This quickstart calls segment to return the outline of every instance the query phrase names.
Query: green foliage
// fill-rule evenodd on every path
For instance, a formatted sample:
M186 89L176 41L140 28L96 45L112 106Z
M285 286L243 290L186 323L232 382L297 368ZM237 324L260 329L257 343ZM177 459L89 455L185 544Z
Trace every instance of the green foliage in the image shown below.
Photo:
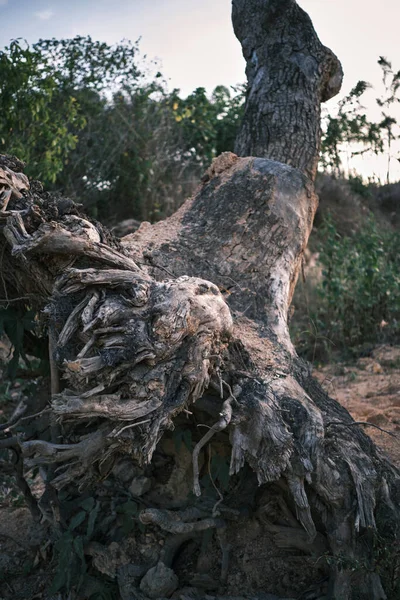
M90 541L94 531L94 527L100 508L100 503L91 497L83 500L80 504L81 509L73 515L66 530L61 533L54 546L54 550L57 563L56 572L49 593L54 594L63 589L68 592L72 589L78 592L84 583L87 576L88 569L84 552L84 545Z
M220 455L221 454L216 454L212 457L210 466L211 476L214 481L218 483L221 491L225 491L228 489L230 477L229 472L230 462L229 457Z
M391 108L400 101L398 94L400 86L400 71L393 71L391 62L380 56L378 63L382 70L382 82L384 89L384 95L375 100L381 110L380 117L376 122L368 119L365 107L361 104L361 100L367 90L371 88L370 84L364 81L359 81L346 97L339 101L336 109L324 115L321 145L321 166L339 176L343 170L343 156L346 152L348 160L355 156L366 153L383 154L387 157L387 182L389 184L393 142L399 138L399 127L396 119L390 112Z
M11 379L15 378L20 359L21 357L27 366L29 366L29 361L26 354L24 346L24 340L26 332L31 332L35 327L35 311L29 310L22 312L11 307L0 309L0 336L6 334L13 347L13 352L12 357L7 366L7 376Z
M170 98L170 104L174 113L175 120L180 126L183 136L183 151L192 155L195 160L204 168L210 164L211 160L224 151L233 151L238 127L243 114L245 86L239 86L231 88L233 93L226 87L221 85L215 88L209 99L204 88L198 88L185 99L178 98L179 90L174 90Z
M47 61L39 46L30 47L19 40L14 40L5 50L0 52L0 110L2 117L0 123L0 152L14 154L27 163L27 174L46 183L54 182L58 173L62 170L66 158L77 142L77 137L71 129L79 130L85 123L83 116L79 114L76 98L62 89L56 69Z
M230 465L230 457L216 453L211 458L209 465L208 472L204 474L200 481L202 487L206 496L209 497L219 497L221 493L225 492L228 490L230 479L229 471Z
M122 520L121 523L122 532L125 536L129 534L139 525L141 525L137 518L139 510L138 503L132 500L129 500L118 506L117 511L119 515L121 515Z
M203 88L198 88L185 100L180 99L176 89L170 95L157 77L153 82L128 82L110 98L92 95L85 105L87 126L79 136L79 142L57 182L67 194L78 198L93 216L111 224L126 217L154 221L172 213L192 191L200 175L216 155L225 150L232 150L244 95L219 86L209 99Z
M323 279L319 290L320 296L320 304L316 317L321 333L339 348L353 347L365 342L376 342L385 336L398 335L400 315L400 236L398 232L385 232L380 230L372 217L359 231L350 237L340 237L331 219L326 221L321 232L320 259L323 266Z
M3 376L6 379L13 380L17 377L19 368L32 370L35 369L42 375L46 375L48 371L48 357L47 340L40 335L36 312L22 302L17 305L6 306L0 309L0 337L6 335L11 344L11 357L4 368L2 364Z
M80 142L80 132L88 126L88 120L102 113L106 105L105 92L111 89L115 91L137 80L140 74L134 60L138 47L128 41L115 46L93 41L90 37L77 37L65 40L42 40L31 46L16 39L0 53L0 108L1 112L0 135L1 151L15 155L27 163L27 174L47 185L54 184L68 162L70 154Z
M181 427L177 427L173 433L173 439L176 451L179 452L183 443L190 452L193 450L193 446L192 435L190 428Z
M398 91L400 87L400 71L394 72L392 68L392 64L385 58L381 56L378 61L382 71L382 76L385 92L384 96L376 99L377 104L381 109L381 120L378 126L384 135L384 143L386 147L387 163L387 173L386 182L390 183L390 169L392 154L392 142L400 138L397 120L391 115L388 112L394 103L400 102L398 95Z
M77 36L71 39L52 40L41 40L32 47L42 53L43 61L54 69L60 86L64 91L93 90L99 93L113 88L118 89L139 79L140 73L136 63L136 57L138 50L137 44L125 40L119 44L111 46L106 43L92 40L90 36Z
M86 37L78 36L72 39L42 40L31 46L18 40L12 42L0 55L0 109L3 116L0 126L0 150L16 155L27 164L27 175L42 181L48 189L56 189L84 204L90 215L111 224L127 217L153 221L172 213L192 191L201 173L216 155L225 150L232 150L244 99L243 88L231 89L219 85L208 99L204 88L198 88L184 100L179 98L179 90L168 93L159 72L153 77L143 76L137 65L138 46L128 41L112 46Z
M139 54L138 45L126 41L113 46L80 36L70 39L41 40L32 46L18 40L14 41L0 53L0 107L3 117L0 124L0 151L15 154L27 163L27 175L42 181L48 188L58 190L84 204L90 215L112 225L126 217L153 221L171 214L193 190L200 175L215 156L224 151L233 150L237 130L244 111L244 85L233 88L218 85L209 97L204 88L197 88L187 98L181 99L178 90L168 91L160 73L150 76L138 68ZM324 119L321 165L337 174L341 174L344 149L348 157L369 152L387 154L389 175L393 141L398 138L397 123L390 110L399 99L400 72L394 72L389 61L381 56L380 61L385 92L377 101L382 113L378 122L370 121L361 101L370 85L361 80Z
M3 117L0 127L0 151L14 154L27 163L27 175L42 181L48 189L58 190L84 204L90 215L111 224L126 217L153 221L172 213L192 191L201 173L216 155L225 150L232 150L244 100L243 89L218 86L209 99L203 88L197 88L185 101L178 97L179 89L169 94L159 72L152 77L138 70L138 46L127 41L113 46L77 35L74 39L42 40L31 46L18 40L12 42L0 55L0 107Z
M371 151L377 154L383 151L383 143L379 124L369 121L360 100L363 95L371 86L366 81L359 81L349 94L338 103L337 109L333 114L329 113L325 116L321 147L321 163L324 168L330 170L337 175L341 175L342 163L341 153L344 147L361 144L362 150L352 150L352 155L360 154Z
M356 174L350 174L347 180L349 184L350 189L356 194L364 198L369 199L372 195L371 191L370 186L363 182L362 177Z
M136 529L144 532L145 526L139 520L138 515L143 505L131 499L125 500L114 506L115 497L110 507L104 502L92 496L87 496L81 499L70 499L66 493L61 492L60 497L63 522L69 524L63 526L53 547L54 555L55 575L49 593L54 594L61 591L79 596L88 589L95 590L89 598L97 599L112 600L119 597L116 584L94 571L86 557L84 551L89 542L109 540L110 531L113 531L112 537L113 541L124 539Z
M26 506L25 498L21 491L16 484L15 479L13 476L1 473L0 476L0 506L10 506L14 508ZM6 455L7 451L1 450L1 457L6 459Z
M59 178L58 183L67 195L77 198L93 216L111 224L125 218L136 218L142 220L154 220L172 212L176 207L175 197L180 198L177 182L184 177L191 162L187 157L181 157L181 147L177 127L162 87L155 83L138 86L126 86L109 100L92 97L92 107L86 115L88 126L82 133L77 147ZM182 194L187 189L183 186Z

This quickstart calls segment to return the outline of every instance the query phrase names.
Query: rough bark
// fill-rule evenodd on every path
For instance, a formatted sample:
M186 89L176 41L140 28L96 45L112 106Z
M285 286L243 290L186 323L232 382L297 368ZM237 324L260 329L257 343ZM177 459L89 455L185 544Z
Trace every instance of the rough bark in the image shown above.
M8 299L22 297L39 309L55 346L50 357L62 376L60 389L53 389L51 413L60 430L53 431L53 440L13 436L0 441L0 446L13 448L29 467L56 465L48 472L52 490L67 490L70 496L91 488L100 504L106 496L101 481L108 478L115 493L121 481L146 507L138 515L156 544L151 549L139 536L121 541L117 552L111 535L101 545L96 539L85 550L98 570L117 579L122 598L161 598L190 583L177 597L262 597L263 592L287 597L301 594L323 575L329 576L329 590L323 590L316 585L309 599L327 596L338 600L386 598L380 577L374 545L377 539L386 547L398 538L400 473L383 457L345 409L328 397L311 376L310 367L297 357L288 333L287 313L317 204L311 176L314 173L319 126L319 100L327 86L326 67L316 68L310 81L297 77L296 89L300 98L312 95L305 134L307 148L312 131L312 157L298 152L301 126L295 135L281 123L282 145L275 136L263 142L260 135L250 125L251 96L240 140L260 136L250 149L269 158L240 158L227 152L213 162L193 198L167 221L153 225L147 223L118 243L97 223L90 222L73 203L44 195L20 175L21 165L4 157L0 161L1 181L8 200L0 215L3 286ZM250 18L266 27L266 15L257 11L271 10L276 22L272 30L264 29L270 35L286 22L286 32L299 27L316 58L331 56L319 43L305 15L294 2L233 3L237 29L238 10L244 32ZM213 471L213 457L229 466L229 481L224 488ZM192 444L177 444L172 431L190 432ZM283 35L283 48L275 41L276 54L268 54L273 68L288 43ZM40 510L60 526L43 501ZM193 565L191 578L182 564L183 558ZM284 92L291 103L293 88Z
M249 156L266 157L295 167L313 179L316 173L320 142L320 104L336 95L340 89L343 75L340 63L332 51L322 45L316 34L309 16L292 0L233 0L232 19L235 33L242 45L243 55L246 61L246 73L248 81L246 108L242 127L236 141L236 151L239 156Z

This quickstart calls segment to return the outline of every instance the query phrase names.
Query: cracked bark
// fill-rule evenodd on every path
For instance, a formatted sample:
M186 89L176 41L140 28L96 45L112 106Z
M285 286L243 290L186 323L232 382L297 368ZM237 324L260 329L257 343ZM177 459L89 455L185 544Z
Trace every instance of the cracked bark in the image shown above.
M315 32L309 16L292 0L233 0L232 19L235 33L242 45L243 55L246 61L246 71L248 86L245 114L241 130L236 141L236 153L241 156L264 156L293 166L314 179L316 172L320 142L320 104L336 95L340 89L343 75L340 63L332 51L322 45Z
M317 578L306 556L330 554L329 598L378 600L386 597L374 562L372 537L378 535L390 543L396 539L399 523L400 473L383 457L359 427L327 427L336 422L353 422L346 410L328 396L312 378L309 366L298 358L288 333L287 316L303 253L308 240L317 203L313 182L318 152L320 102L339 89L340 63L319 41L306 14L292 1L234 0L232 20L248 63L249 91L243 126L238 138L238 152L257 156L242 158L227 152L213 162L196 193L169 219L154 225L143 223L137 232L117 242L97 223L91 223L73 204L59 212L55 200L21 187L20 166L4 157L0 161L7 192L7 207L0 216L2 230L3 274L9 297L32 297L38 310L46 306L47 325L55 344L54 359L63 377L60 391L52 397L52 412L65 428L61 443L20 439L21 451L28 465L58 464L51 484L55 489L94 487L125 454L141 469L151 468L158 455L174 457L175 470L167 482L144 494L150 507L140 517L163 531L185 533L217 528L224 541L221 593L236 593L237 583L230 575L229 560L246 581L246 565L240 547L240 527L261 527L258 543L281 552L275 574L260 561L248 586L268 592L288 594L292 589L282 582L293 561L293 549L302 551L296 578ZM169 430L182 423L199 443L204 434L195 427L205 423L214 433L210 443L229 448L230 487L221 504L196 505L189 524L182 516L190 504L189 497L173 497L173 481L185 481L193 475L186 459L170 446ZM207 458L201 443L199 469L207 473ZM219 427L224 408L230 405L226 427ZM142 597L133 578L132 597ZM251 516L241 510L250 497ZM208 494L202 483L200 501Z

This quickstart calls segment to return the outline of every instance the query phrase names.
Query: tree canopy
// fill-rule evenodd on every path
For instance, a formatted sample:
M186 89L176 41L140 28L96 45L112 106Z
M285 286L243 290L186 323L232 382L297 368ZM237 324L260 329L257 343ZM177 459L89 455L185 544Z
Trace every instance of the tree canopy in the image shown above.
M0 132L1 147L18 156L28 164L28 174L51 188L80 199L91 214L110 222L129 217L154 220L172 212L192 189L194 180L222 150L232 150L244 98L242 86L233 90L219 85L209 98L203 88L198 88L185 99L179 98L179 89L168 92L160 72L150 75L145 65L139 68L140 58L137 44L126 42L113 46L79 36L72 39L42 40L31 46L17 39L0 53L0 109L3 115ZM176 182L183 189L176 194Z

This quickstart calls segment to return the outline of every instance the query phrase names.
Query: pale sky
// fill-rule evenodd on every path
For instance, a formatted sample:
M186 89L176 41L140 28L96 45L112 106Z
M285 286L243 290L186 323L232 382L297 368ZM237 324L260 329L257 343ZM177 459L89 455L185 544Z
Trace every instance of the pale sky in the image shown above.
M143 54L160 60L162 73L168 81L170 88L179 87L183 96L201 85L211 91L217 84L232 85L245 81L244 66L240 45L233 33L230 18L231 4L229 0L0 0L0 47L6 46L12 38L21 37L32 43L41 38L57 38L89 35L98 40L114 43L124 38L134 40L141 38L140 47ZM343 93L347 93L360 79L369 80L377 89L369 94L368 106L374 111L374 99L379 92L380 72L377 62L379 55L389 58L396 70L400 69L400 4L399 0L381 0L378 5L371 0L299 0L300 6L307 11L322 42L333 50L342 62L345 74Z

